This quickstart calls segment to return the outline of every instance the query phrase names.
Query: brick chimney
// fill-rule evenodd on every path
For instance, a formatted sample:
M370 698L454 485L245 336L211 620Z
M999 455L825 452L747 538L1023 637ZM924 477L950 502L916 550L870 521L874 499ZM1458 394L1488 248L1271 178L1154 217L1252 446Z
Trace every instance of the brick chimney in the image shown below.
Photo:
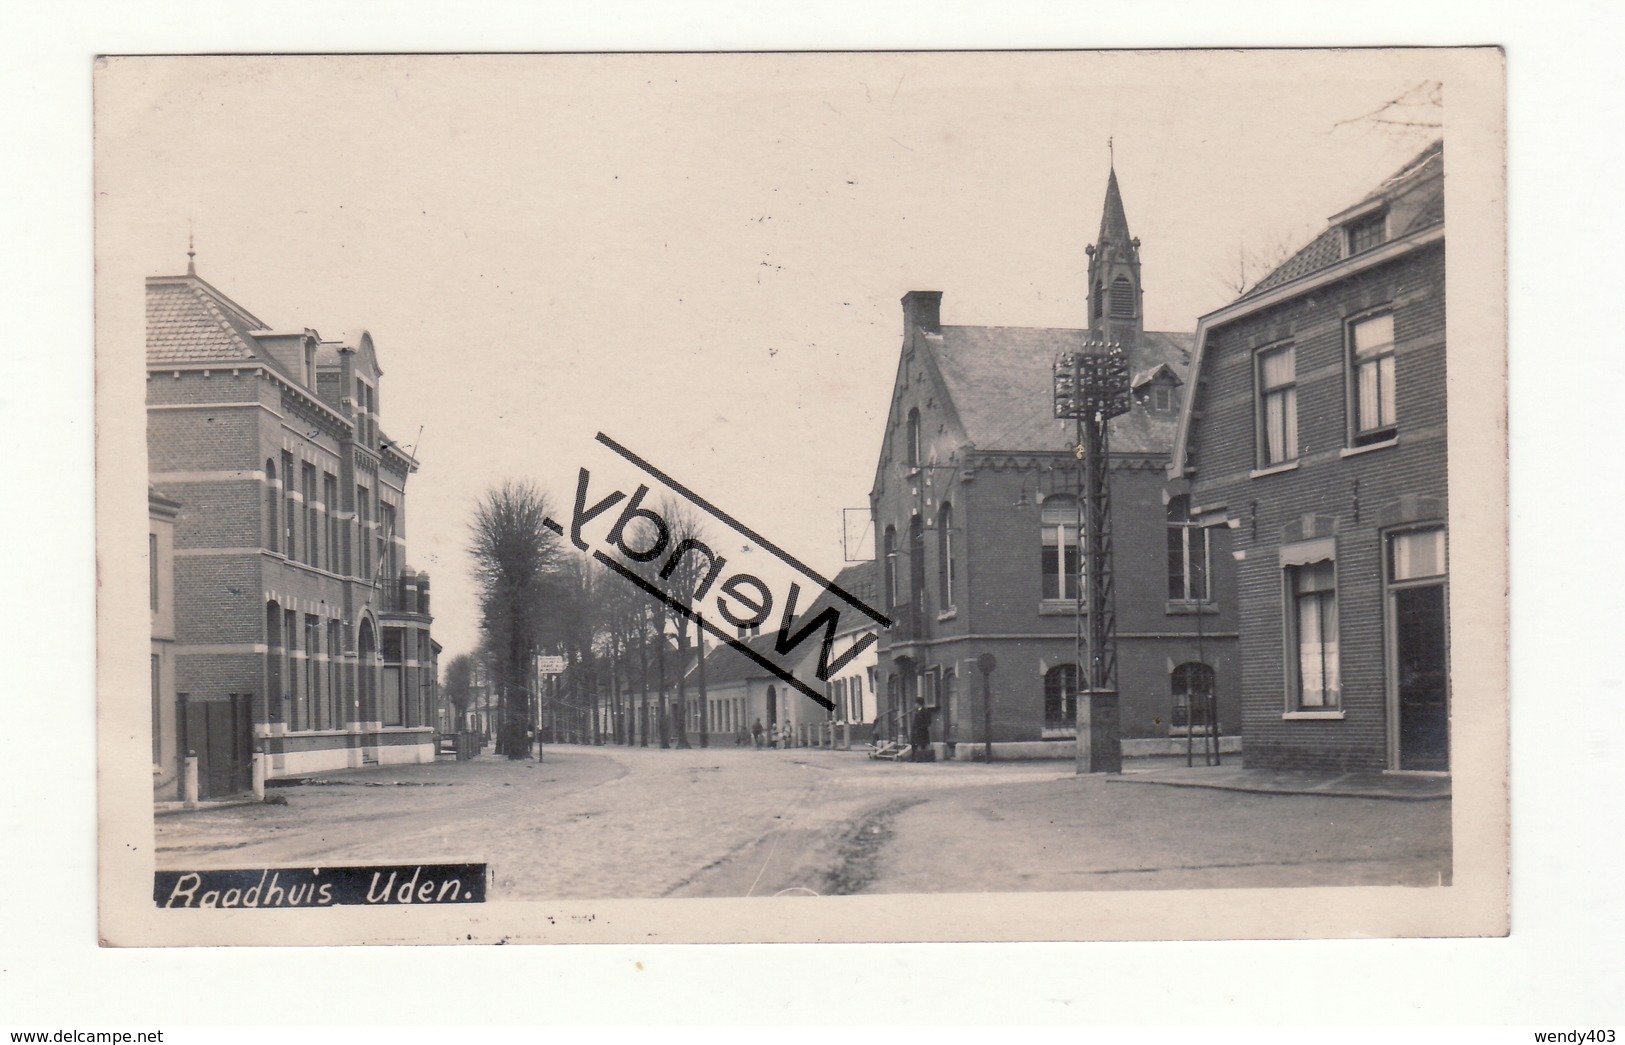
M904 314L905 332L914 328L930 333L937 334L941 333L940 310L942 291L909 291L901 300Z

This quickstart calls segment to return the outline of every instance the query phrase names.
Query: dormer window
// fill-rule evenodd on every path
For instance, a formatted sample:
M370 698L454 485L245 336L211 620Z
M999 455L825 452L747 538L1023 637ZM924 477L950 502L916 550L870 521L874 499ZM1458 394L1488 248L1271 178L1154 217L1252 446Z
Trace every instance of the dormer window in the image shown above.
M1152 408L1158 412L1166 412L1172 408L1172 389L1166 385L1156 385L1152 391Z
M1374 248L1386 241L1386 211L1379 211L1350 222L1345 226L1348 254L1352 256Z

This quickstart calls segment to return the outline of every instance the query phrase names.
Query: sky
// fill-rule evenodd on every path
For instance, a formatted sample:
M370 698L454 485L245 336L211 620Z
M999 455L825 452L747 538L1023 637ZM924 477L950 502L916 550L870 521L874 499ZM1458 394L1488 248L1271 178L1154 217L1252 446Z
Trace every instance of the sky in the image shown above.
M141 276L183 272L190 234L199 275L275 329L314 328L329 340L361 327L371 332L384 370L380 399L384 430L420 457L406 501L407 562L433 575L437 635L449 657L474 647L477 615L467 553L469 519L479 495L508 478L533 480L567 513L580 467L604 460L592 438L604 431L828 577L844 565L842 509L866 508L901 342L901 295L939 289L948 325L1084 326L1085 246L1095 240L1108 171L1115 164L1131 229L1141 240L1148 328L1182 331L1233 297L1238 258L1271 259L1302 244L1440 132L1367 119L1382 104L1439 78L1429 52L1329 52L639 55L111 59L96 74L97 267L120 295L139 295ZM1406 122L1437 123L1441 106L1404 107Z

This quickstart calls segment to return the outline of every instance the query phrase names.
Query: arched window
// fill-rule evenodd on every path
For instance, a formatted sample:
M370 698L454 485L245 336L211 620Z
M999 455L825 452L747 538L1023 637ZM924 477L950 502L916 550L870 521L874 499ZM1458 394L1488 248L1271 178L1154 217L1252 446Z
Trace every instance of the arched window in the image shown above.
M1078 690L1078 672L1076 664L1062 664L1051 668L1045 675L1044 681L1045 713L1045 725L1049 728L1073 727L1076 723L1076 701Z
M1210 698L1214 692L1214 669L1210 666L1196 661L1177 665L1171 676L1171 690L1173 702L1171 725L1177 727L1194 726L1204 726L1208 723Z
M1046 497L1041 505L1041 544L1042 598L1052 600L1076 600L1080 597L1078 503L1072 495L1059 494Z
M906 463L909 468L918 468L922 462L921 437L921 419L919 411L915 408L911 410L908 416L906 439Z
M945 502L940 507L937 519L939 603L942 610L946 611L954 606L955 565L952 529L953 516L951 504Z
M886 609L890 610L897 605L897 596L898 590L896 556L896 532L894 526L888 526L884 533L883 543L884 601Z
M1111 316L1118 318L1131 318L1136 314L1135 305L1135 296L1133 286L1128 277L1120 275L1112 283L1110 295Z
M1209 530L1190 521L1188 496L1180 495L1170 499L1167 508L1167 535L1168 599L1176 601L1204 601L1210 598L1209 579L1211 560Z

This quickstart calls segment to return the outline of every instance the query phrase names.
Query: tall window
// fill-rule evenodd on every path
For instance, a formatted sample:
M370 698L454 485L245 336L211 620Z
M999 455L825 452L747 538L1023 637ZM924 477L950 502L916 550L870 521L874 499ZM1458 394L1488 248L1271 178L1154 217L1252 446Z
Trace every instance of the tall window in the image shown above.
M337 551L339 544L339 527L337 515L339 508L336 477L329 473L323 473L323 501L326 518L326 531L325 568L331 572L337 572L339 568Z
M1209 722L1209 699L1214 691L1214 670L1211 666L1197 662L1187 662L1177 666L1171 677L1171 688L1173 703L1171 725L1175 727L1204 726Z
M945 502L938 511L938 558L939 602L941 609L945 611L954 606L955 563L952 531L953 515L951 505Z
M286 659L284 673L291 725L292 729L297 730L305 728L307 709L303 706L296 653L299 640L299 623L297 610L284 610L285 615L283 633L285 637L285 649Z
M329 619L327 626L328 685L327 692L328 713L326 717L328 728L342 728L345 724L346 712L348 708L342 697L340 658L342 647L341 621Z
M159 588L158 539L157 534L149 533L149 600L151 610L156 613L159 609Z
M1098 319L1104 315L1104 306L1106 295L1105 285L1101 282L1097 281L1094 287L1093 294L1093 316Z
M898 580L897 575L896 532L894 527L888 526L885 531L883 540L884 598L885 606L888 611L897 605Z
M1080 593L1078 507L1077 499L1069 495L1052 495L1044 499L1041 509L1041 552L1042 598L1048 600L1077 600Z
M318 518L316 510L316 473L314 465L304 462L301 467L301 486L304 503L305 529L306 529L304 561L313 566L318 565Z
M1291 644L1294 648L1289 663L1295 667L1294 685L1297 709L1306 710L1336 710L1340 703L1338 620L1335 587L1335 568L1331 560L1290 567L1288 579L1292 610Z
M285 656L283 634L283 612L276 602L268 602L266 609L266 633L268 652L265 660L267 671L266 688L268 712L276 720L286 720L282 713L284 698Z
M1045 726L1051 728L1064 728L1076 726L1076 699L1078 691L1078 670L1075 664L1063 664L1050 669L1044 677L1045 715Z
M1176 601L1202 601L1210 598L1208 580L1211 561L1209 531L1205 528L1193 525L1190 519L1188 496L1180 495L1170 499L1167 510L1168 599Z
M921 418L918 409L911 409L908 416L907 427L906 463L909 468L917 468L922 464L921 441Z
M916 515L911 519L909 536L910 544L909 552L910 566L910 607L917 614L924 610L927 604L924 586L925 560L925 548L923 524L920 516Z
M1260 464L1268 466L1296 460L1298 453L1294 346L1289 345L1261 353L1258 358Z
M359 576L368 581L373 580L371 541L372 543L369 491L367 487L358 485L357 489L356 512L358 532L357 544L360 552L360 563Z
M159 654L151 654L151 706L152 728L152 757L154 765L161 762L161 705L162 701L161 670L161 658Z
M281 526L280 522L281 508L280 490L277 485L278 472L274 460L268 458L265 465L266 477L266 548L273 552L279 551L281 547Z
M299 526L299 518L295 501L296 491L292 454L284 451L281 456L281 474L283 478L284 508L283 522L284 532L283 552L290 559L297 558L296 537Z
M1354 443L1360 445L1383 440L1393 435L1396 422L1396 398L1393 315L1387 314L1354 323L1351 330Z
M399 567L397 560L397 545L395 540L397 520L396 506L380 500L380 518L378 538L379 553L386 584L394 585L398 577Z
M306 682L304 700L308 707L308 713L302 717L302 727L307 729L322 728L321 715L322 707L319 665L317 655L320 645L320 619L314 615L306 615L304 619L304 642Z
M1113 282L1111 289L1111 313L1113 317L1122 318L1132 318L1135 314L1135 295L1131 281L1125 276L1120 275Z

